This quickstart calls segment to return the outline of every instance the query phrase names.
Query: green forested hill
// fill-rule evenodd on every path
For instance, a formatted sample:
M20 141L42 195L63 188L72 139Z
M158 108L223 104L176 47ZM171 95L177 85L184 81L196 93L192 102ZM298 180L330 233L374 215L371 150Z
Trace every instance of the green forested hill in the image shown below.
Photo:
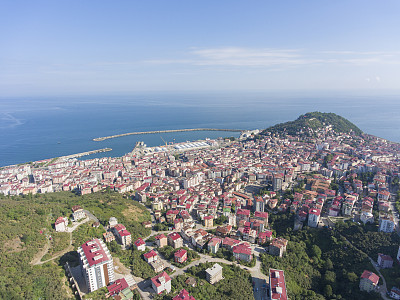
M272 133L278 133L280 134L285 133L291 135L295 135L302 131L304 132L308 129L316 130L331 125L333 130L336 132L344 133L348 133L352 132L357 135L362 134L362 131L355 125L346 119L334 113L310 112L303 115L299 116L296 120L278 124L270 127L264 130L261 134Z
M73 250L62 256L57 256L58 252L69 248L70 238L69 233L56 233L54 229L54 222L60 216L70 217L72 206L79 205L93 213L99 220L102 225L106 225L111 216L116 217L132 234L132 239L148 235L151 231L143 227L141 223L150 220L150 214L142 205L115 192L106 191L88 195L80 196L67 192L10 197L0 195L0 299L69 299L74 298L67 282L63 266L67 258L77 256L76 251L77 247L86 241L94 237L101 237L102 228L92 228L89 222L80 226L72 233L73 243ZM38 257L47 244L50 248L41 261L56 257L56 259L40 265L31 265L32 260ZM51 234L52 240L48 239Z

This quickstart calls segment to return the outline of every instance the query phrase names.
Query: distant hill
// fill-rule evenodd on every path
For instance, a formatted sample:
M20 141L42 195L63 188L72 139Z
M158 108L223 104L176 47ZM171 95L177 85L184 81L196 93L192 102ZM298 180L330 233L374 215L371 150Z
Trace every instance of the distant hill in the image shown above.
M334 113L309 112L303 115L299 116L296 120L278 124L270 127L264 130L261 134L273 133L277 133L281 134L285 133L291 135L296 135L302 132L306 132L310 129L315 130L329 126L331 126L334 131L340 133L348 133L352 132L357 135L361 135L362 131L355 125L346 119Z

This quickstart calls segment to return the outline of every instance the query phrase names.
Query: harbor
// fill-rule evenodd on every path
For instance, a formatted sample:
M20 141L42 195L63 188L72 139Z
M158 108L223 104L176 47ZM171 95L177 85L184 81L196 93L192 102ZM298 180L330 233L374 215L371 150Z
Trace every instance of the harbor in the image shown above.
M93 141L103 141L109 139L115 138L132 135L153 134L166 133L181 132L202 131L215 131L236 132L242 132L245 130L235 129L228 129L208 128L194 128L192 129L179 129L165 130L149 131L139 132L135 132L120 134L109 136L94 138Z

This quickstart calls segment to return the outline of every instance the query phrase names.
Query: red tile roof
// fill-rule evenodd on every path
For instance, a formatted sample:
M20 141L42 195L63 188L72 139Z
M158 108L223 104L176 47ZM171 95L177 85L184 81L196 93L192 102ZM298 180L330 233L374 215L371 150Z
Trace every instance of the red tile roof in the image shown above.
M284 271L280 270L272 269L269 270L270 278L270 289L271 297L272 299L287 300L287 295L285 282Z
M370 280L370 281L376 285L378 284L379 280L379 276L372 272L367 270L364 270L363 275L362 273L361 278Z
M178 295L174 297L173 296L173 300L194 300L196 299L192 296L190 296L188 292L184 289L182 289Z
M121 230L120 232L119 230L119 234L122 238L122 236L128 236L132 234L128 231L126 230Z
M236 213L238 215L244 215L249 216L250 214L250 210L244 209L238 209Z
M57 225L61 223L64 223L66 221L64 217L61 217L57 218L57 219L55 223L55 225Z
M167 282L171 280L171 279L168 274L164 271L163 272L156 276L152 278L151 279L151 280L155 285L157 287L161 286L161 284L159 280L160 277L164 277L165 278L165 282Z
M254 215L256 219L257 218L264 218L268 219L268 213L266 212L262 212L256 211Z
M129 287L125 279L123 277L122 279L118 279L111 284L107 286L107 290L108 290L111 296L118 294L123 290Z
M162 239L167 237L163 234L161 234L156 236L155 237L156 240Z
M239 244L241 245L234 246L232 250L234 253L241 254L251 255L251 249L248 245L244 244Z
M317 215L318 217L321 213L321 210L319 209L311 209L309 213L310 214Z
M144 257L148 259L149 258L154 257L158 255L154 250L152 250L144 254Z
M174 253L175 258L176 257L179 257L180 258L184 256L184 255L188 253L187 252L185 249L181 249L177 251Z
M126 230L126 227L125 226L121 224L118 224L113 228L117 231Z
M88 241L81 246L82 249L88 262L89 266L92 266L109 260L112 258L108 258L99 240L100 239L94 239L90 241Z
M142 245L145 245L145 242L140 238L138 238L134 243L136 247L138 247Z
M174 232L172 233L171 233L168 235L171 239L175 241L176 240L182 237L178 234L180 233Z

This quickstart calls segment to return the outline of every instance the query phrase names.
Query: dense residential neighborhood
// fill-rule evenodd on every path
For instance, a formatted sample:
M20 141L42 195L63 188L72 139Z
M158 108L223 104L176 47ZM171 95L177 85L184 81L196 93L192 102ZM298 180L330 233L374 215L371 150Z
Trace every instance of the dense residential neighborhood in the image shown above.
M127 198L140 203L151 212L152 221L142 225L153 230L151 236L144 235L133 240L131 233L114 217L110 218L103 234L104 241L108 244L117 242L123 251L140 251L143 260L157 275L151 278L152 294L158 295L171 293L171 279L181 271L166 272L167 269L186 268L205 259L219 257L222 262L236 262L242 268L251 268L255 299L288 299L289 292L285 280L285 270L271 268L261 276L261 257L268 255L278 258L284 258L291 241L279 235L271 228L270 219L276 221L280 215L292 215L290 227L295 231L306 229L331 230L344 221L366 226L376 224L378 231L389 234L398 230L398 215L393 200L399 180L400 165L399 156L400 145L373 136L335 132L330 125L316 130L302 128L298 135L267 133L233 141L220 139L191 144L186 150L183 144L172 153L159 148L141 149L117 158L98 158L86 160L62 159L0 168L0 191L4 196L31 195L63 191L84 195L106 190L123 194ZM112 265L113 260L105 244L101 240L95 239L84 243L78 250L82 262L81 267L86 278L88 292L107 286L109 295L121 295L123 290L133 297L132 290L123 282L115 281ZM359 278L359 291L380 293L382 297L395 294L399 287L386 286L378 288L380 275L366 269ZM379 253L374 259L374 269L389 269L399 262L386 253ZM217 263L205 270L207 281L213 284L224 280L222 267ZM69 216L54 216L54 230L60 232L68 231ZM75 223L87 217L82 206L73 206L70 218ZM173 299L195 299L183 288ZM149 297L139 285L140 295L144 298ZM118 285L125 287L116 292ZM95 268L100 262L101 268Z

